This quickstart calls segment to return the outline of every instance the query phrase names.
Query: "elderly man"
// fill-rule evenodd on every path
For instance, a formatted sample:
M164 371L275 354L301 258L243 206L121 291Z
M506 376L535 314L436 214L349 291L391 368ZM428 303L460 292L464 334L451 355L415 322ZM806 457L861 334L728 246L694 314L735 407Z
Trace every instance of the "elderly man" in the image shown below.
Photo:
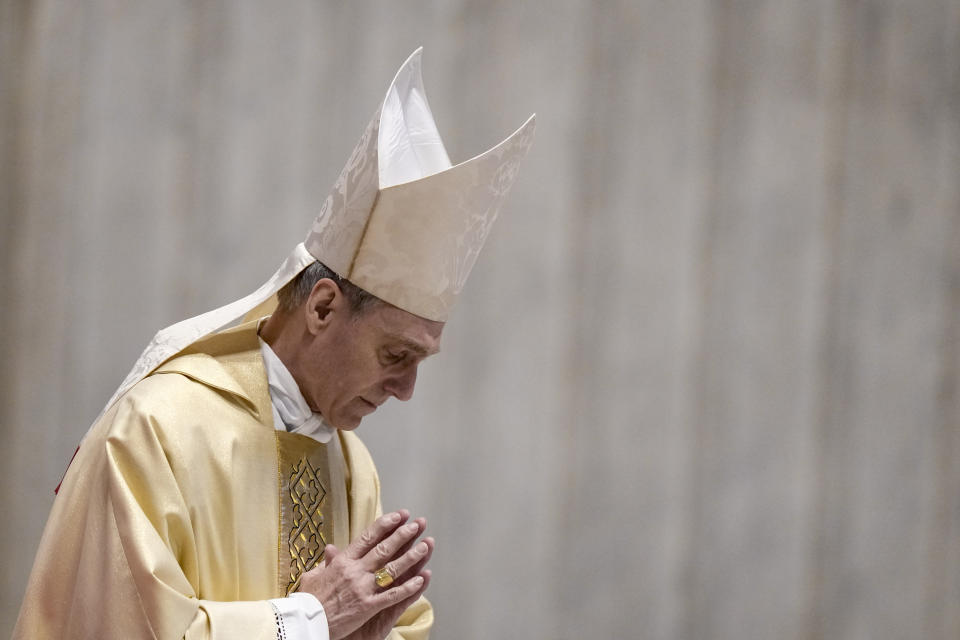
M380 515L379 481L369 454L351 430L390 397L411 398L420 362L438 351L443 326L532 139L533 118L496 148L452 167L437 132L421 84L418 49L401 68L308 235L267 282L250 296L159 332L83 440L63 480L42 539L14 635L18 638L263 638L338 639L427 638L433 613L423 594L431 579L428 564L435 541L423 535L427 522L402 510ZM215 332L246 315L247 322Z

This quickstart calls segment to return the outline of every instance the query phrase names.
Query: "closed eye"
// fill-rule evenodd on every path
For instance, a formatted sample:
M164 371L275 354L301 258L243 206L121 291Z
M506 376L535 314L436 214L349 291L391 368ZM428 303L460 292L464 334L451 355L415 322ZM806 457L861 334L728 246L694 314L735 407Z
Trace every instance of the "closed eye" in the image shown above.
M384 359L386 363L391 364L395 364L400 362L404 360L407 355L407 351L395 352L391 351L387 351L384 355Z

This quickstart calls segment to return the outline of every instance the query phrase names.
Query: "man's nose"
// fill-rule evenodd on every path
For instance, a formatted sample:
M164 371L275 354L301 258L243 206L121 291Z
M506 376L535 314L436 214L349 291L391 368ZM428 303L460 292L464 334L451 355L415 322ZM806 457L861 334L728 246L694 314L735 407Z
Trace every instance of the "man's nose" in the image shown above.
M388 378L384 385L386 391L401 401L407 401L412 397L417 377L417 366L413 365L405 369L400 373L392 377Z

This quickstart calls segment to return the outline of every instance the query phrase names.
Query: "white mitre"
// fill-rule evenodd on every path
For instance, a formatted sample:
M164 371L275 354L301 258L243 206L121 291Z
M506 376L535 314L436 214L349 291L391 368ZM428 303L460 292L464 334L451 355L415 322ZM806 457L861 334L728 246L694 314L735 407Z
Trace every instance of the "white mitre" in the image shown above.
M489 151L452 167L431 114L422 84L420 58L422 49L418 49L403 64L324 204L304 243L298 244L272 277L254 292L230 304L159 330L104 409L104 413L122 394L164 362L199 339L238 320L252 311L275 307L275 293L316 259L363 289L400 308L427 319L445 321L477 258L521 161L532 144L535 117L531 116L515 133Z
M422 85L419 48L397 72L379 112L374 116L327 199L305 242L306 250L331 269L363 289L400 308L430 320L445 321L474 264L533 137L534 117L495 148L452 167L431 114Z

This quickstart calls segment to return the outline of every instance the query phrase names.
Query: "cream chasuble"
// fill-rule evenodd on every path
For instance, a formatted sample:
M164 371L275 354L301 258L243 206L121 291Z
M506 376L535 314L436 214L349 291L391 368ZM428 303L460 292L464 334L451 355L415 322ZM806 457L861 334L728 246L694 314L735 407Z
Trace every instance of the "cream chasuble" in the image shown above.
M13 638L223 639L275 640L278 628L268 599L282 597L297 588L301 574L320 561L326 543L344 546L379 515L379 482L369 454L356 435L341 431L326 446L308 437L275 430L268 388L254 322L196 342L129 390L93 427L68 470L43 535ZM404 613L389 638L426 639L434 616L423 598Z

